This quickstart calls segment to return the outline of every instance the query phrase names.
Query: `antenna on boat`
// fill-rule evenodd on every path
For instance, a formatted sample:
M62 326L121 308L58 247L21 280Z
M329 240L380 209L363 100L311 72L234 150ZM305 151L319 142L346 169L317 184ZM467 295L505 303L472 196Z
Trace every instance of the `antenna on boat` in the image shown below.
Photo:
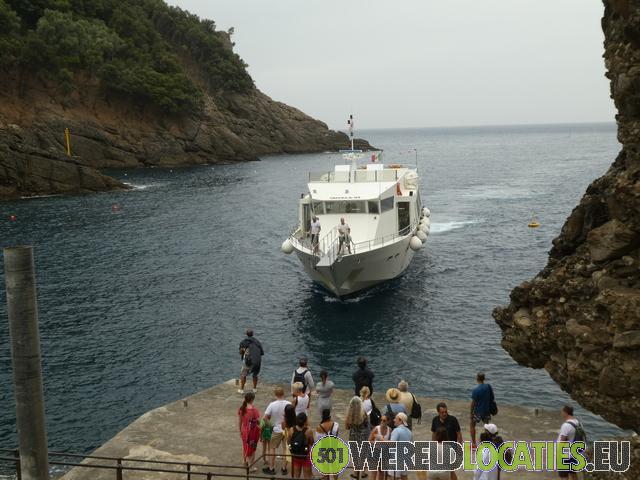
M342 153L345 160L351 160L350 170L357 170L357 159L361 157L362 150L356 150L354 147L354 121L352 113L347 121L348 126L350 141L350 145L352 147L348 150L340 150L340 153Z
M354 148L354 123L353 116L351 113L347 122L349 127L349 133L351 145L351 149L353 152Z

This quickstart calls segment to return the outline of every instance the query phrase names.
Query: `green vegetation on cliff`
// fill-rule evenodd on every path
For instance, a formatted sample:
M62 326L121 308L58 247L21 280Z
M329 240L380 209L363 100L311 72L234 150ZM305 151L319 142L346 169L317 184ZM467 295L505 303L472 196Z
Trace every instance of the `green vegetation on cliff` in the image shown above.
M62 89L71 90L77 85L76 78L85 77L98 79L106 94L122 95L142 106L151 104L167 112L178 114L196 111L200 109L203 93L246 92L254 86L242 60L232 50L228 33L216 31L214 21L200 19L195 15L157 0L0 0L0 70L14 73L23 79L36 77L58 83ZM195 69L200 85L196 85L191 74Z

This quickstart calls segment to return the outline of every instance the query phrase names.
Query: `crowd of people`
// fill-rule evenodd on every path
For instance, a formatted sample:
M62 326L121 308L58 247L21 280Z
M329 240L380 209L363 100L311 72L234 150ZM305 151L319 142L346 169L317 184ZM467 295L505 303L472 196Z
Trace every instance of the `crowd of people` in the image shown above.
M409 391L409 384L402 379L396 387L387 389L384 396L386 403L379 409L372 396L374 389L374 374L368 366L366 358L359 356L353 376L354 395L349 402L342 427L348 434L341 432L341 427L332 415L334 409L332 399L335 387L326 370L320 370L320 382L315 382L306 357L301 357L291 376L289 393L281 385L274 388L274 399L268 404L262 416L254 404L263 352L260 342L255 339L252 330L247 330L245 339L240 343L241 368L239 393L245 397L238 411L238 424L243 447L243 462L255 472L255 457L257 449L261 444L264 463L262 473L276 477L278 470L284 476L309 479L313 477L310 453L314 442L327 435L340 436L347 441L402 441L427 440L413 437L413 422L422 420L422 409L414 394ZM476 386L472 389L469 413L470 438L472 449L476 448L477 425L482 424L479 442L492 442L497 448L504 442L492 417L498 413L493 389L481 371L476 377ZM449 441L464 442L457 417L449 414L446 403L439 402L431 424L431 440L438 442L438 450L442 451L442 442ZM557 441L572 441L584 431L571 406L564 406L562 412L564 418ZM385 480L389 475L407 480L407 471L377 471L351 473L352 478L366 478L370 476L371 480ZM457 480L456 472L442 471L428 471L428 480ZM473 480L500 480L500 469L487 472L478 470ZM320 421L314 428L310 424L311 408L316 409ZM252 374L253 390L245 392L246 377ZM484 450L476 455L488 462L489 450ZM576 479L575 473L560 472L560 477Z

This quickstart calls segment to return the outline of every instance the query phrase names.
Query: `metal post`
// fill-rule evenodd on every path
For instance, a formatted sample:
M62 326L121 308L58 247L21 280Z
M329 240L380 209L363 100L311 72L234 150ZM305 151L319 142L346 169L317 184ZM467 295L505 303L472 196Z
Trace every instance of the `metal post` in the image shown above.
M17 480L21 480L22 479L20 465L20 453L18 449L17 449L15 450L14 451L14 455L16 459L15 463L16 465L16 474Z
M123 476L122 459L120 458L117 459L116 480L123 480Z
M26 246L4 248L5 277L8 315L10 331L16 405L16 419L19 443L21 476L23 480L49 480L47 440L38 327L36 292L32 246Z

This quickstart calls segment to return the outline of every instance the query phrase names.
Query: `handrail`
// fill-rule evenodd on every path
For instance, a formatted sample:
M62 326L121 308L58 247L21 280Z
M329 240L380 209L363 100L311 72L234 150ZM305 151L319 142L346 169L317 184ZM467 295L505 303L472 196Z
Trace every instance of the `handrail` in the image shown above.
M411 232L417 227L417 222L414 222L401 230L385 236L379 237L369 240L367 240L354 244L354 254L356 248L366 245L369 247L363 251L371 250L373 246L384 246L387 241L392 241L398 238L407 236Z
M292 233L289 238L301 248L320 258L327 257L331 266L338 257L344 255L339 252L339 243L340 237L337 227L333 227L326 235L319 240L318 245L318 252L314 252L313 248L309 248L299 241L295 234L301 230L299 226ZM351 244L354 250L349 254L361 253L365 251L369 251L394 241L395 239L407 236L417 228L418 223L414 222L401 230L382 236L356 243L351 239Z
M331 171L308 172L308 182L333 183L362 183L385 182L393 182L399 179L398 168L386 168L382 170L367 170ZM400 167L411 171L412 167Z
M250 465L224 465L186 462L141 459L77 454L57 452L49 452L49 465L77 468L99 469L115 471L115 479L122 480L124 471L150 472L162 474L177 474L184 477L188 480L193 476L204 477L208 480L218 477L233 479L252 479L269 480L271 475L257 474L251 471L253 466L266 456L275 454L261 455ZM15 464L17 479L21 478L21 470L19 449L6 449L0 448L0 461ZM81 463L77 460L65 461L54 460L55 457L67 457L72 459L99 460L99 463ZM225 470L236 470L238 473L225 473ZM307 457L293 454L287 454L292 457ZM280 477L284 480L293 480L292 477ZM158 467L139 465L146 464L158 465ZM109 464L101 461L114 462ZM203 470L193 470L193 467ZM2 454L11 454L6 457ZM168 466L162 469L162 465ZM183 467L181 470L175 467ZM122 463L127 461L128 465Z

